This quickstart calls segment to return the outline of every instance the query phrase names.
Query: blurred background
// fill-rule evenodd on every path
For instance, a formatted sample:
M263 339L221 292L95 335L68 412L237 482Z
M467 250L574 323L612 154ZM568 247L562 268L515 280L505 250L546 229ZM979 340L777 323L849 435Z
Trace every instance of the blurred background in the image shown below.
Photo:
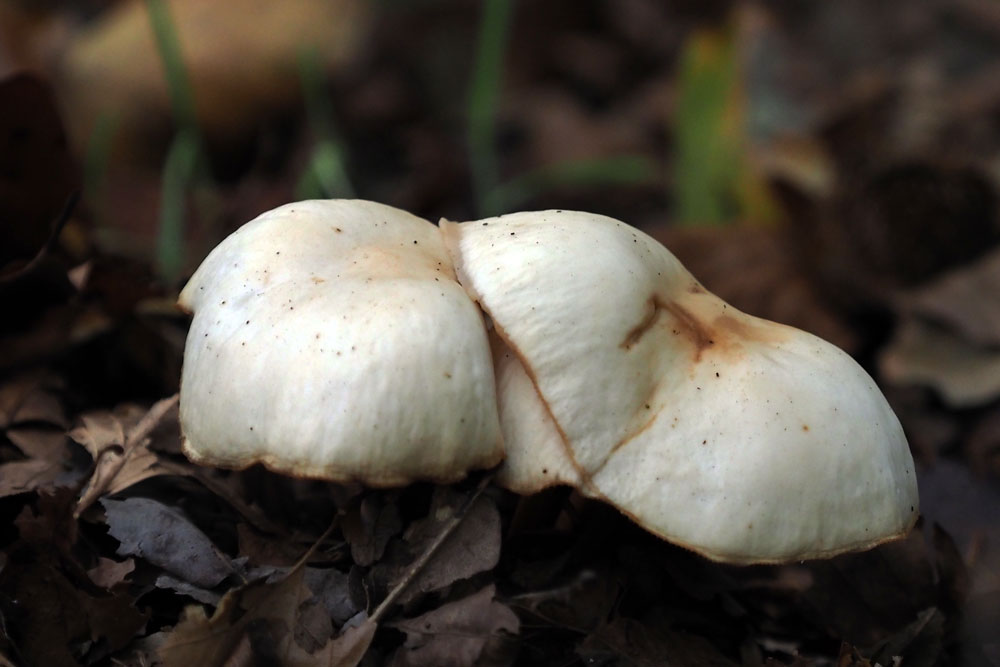
M1000 627L1000 265L997 188L1000 183L1000 4L992 0L813 1L505 0L86 0L0 0L0 299L0 370L10 372L57 360L79 408L137 398L157 398L175 390L187 321L172 307L177 290L211 248L240 224L284 202L313 197L358 197L388 203L428 218L462 220L527 209L570 208L611 215L643 229L667 244L706 286L741 309L815 332L845 348L875 374L900 416L922 470L923 515L948 529L970 570L971 627ZM996 637L983 650L1000 659Z

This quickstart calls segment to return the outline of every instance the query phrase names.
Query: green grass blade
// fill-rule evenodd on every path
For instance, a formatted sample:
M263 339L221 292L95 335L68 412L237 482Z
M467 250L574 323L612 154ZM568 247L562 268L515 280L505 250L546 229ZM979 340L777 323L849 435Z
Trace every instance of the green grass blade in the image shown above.
M166 0L146 0L147 7L156 43L164 68L173 115L178 127L196 133L198 128L196 110L193 91L183 59L179 40Z
M173 285L180 278L184 265L184 227L187 193L195 179L199 165L200 146L197 135L182 129L175 137L169 149L163 172L161 208L156 253L156 263L158 271L168 285Z
M468 118L467 139L473 188L480 215L491 215L503 209L503 203L494 201L487 195L495 189L499 180L498 163L495 144L495 124L502 73L503 59L512 10L512 0L484 0L476 54L467 107Z
M345 151L339 139L333 120L333 106L325 90L321 65L318 52L314 47L303 49L299 55L299 71L306 111L311 131L316 141L308 166L296 186L296 195L302 199L325 197L353 197L355 192L348 175L345 162Z
M736 43L729 31L702 31L692 34L682 54L678 79L678 95L673 132L675 146L674 178L677 220L686 224L718 224L730 221L738 215L735 192L742 161L739 86Z

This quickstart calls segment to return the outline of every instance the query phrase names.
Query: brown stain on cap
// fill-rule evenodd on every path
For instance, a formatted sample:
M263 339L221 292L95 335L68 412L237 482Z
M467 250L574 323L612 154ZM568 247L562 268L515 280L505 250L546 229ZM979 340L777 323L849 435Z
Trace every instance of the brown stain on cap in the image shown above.
M705 353L709 351L717 355L728 354L734 357L738 355L747 342L766 344L779 344L788 338L788 329L781 325L749 316L729 306L695 283L681 297L667 300L657 295L649 297L647 310L640 322L628 331L619 346L626 350L631 350L652 330L658 325L667 326L674 335L681 337L690 344L694 364L701 362Z

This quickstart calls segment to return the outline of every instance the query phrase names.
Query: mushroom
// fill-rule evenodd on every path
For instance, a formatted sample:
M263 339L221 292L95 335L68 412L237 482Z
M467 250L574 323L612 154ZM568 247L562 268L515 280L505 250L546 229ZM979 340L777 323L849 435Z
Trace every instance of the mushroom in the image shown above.
M180 304L194 314L185 350L180 407L185 453L195 462L238 468L257 463L290 475L341 481L356 480L375 486L402 485L421 478L447 483L464 477L469 469L494 466L503 456L489 344L482 314L458 284L437 226L403 211L365 201L307 201L281 206L244 225L211 252L180 294Z
M707 292L667 249L648 236L614 219L580 212L546 211L440 225L460 282L492 321L500 416L507 458L497 477L501 485L525 494L556 484L570 484L589 496L609 502L650 532L715 560L747 564L822 557L870 547L905 534L916 521L918 500L914 466L901 426L871 377L843 351L811 334L744 314Z

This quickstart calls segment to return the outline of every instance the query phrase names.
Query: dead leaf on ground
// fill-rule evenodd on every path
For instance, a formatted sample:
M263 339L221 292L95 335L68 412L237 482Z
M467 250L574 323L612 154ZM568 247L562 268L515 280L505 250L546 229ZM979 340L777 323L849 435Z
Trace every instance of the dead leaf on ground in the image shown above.
M499 561L501 537L499 513L493 500L485 494L479 496L468 509L453 533L447 537L430 559L413 578L397 601L403 605L420 594L440 589L454 582L494 568ZM454 519L469 497L450 488L436 487L428 516L411 524L404 533L401 541L394 542L390 547L391 551L384 560L373 568L373 577L391 589L404 580L414 560L429 550L450 521Z
M7 438L25 455L24 459L0 464L0 498L16 494L57 485L68 486L76 483L78 475L73 475L73 467L67 438L64 433L47 429L19 428L6 431Z
M358 566L354 566L349 573L344 573L334 568L324 568L306 567L305 581L315 597L323 606L331 619L338 625L342 625L369 607L370 603L363 588L361 570Z
M18 639L19 650L35 664L55 667L79 664L74 653L89 642L106 639L111 650L121 649L146 623L146 615L138 611L128 596L116 595L100 597L89 594L66 575L65 570L37 550L16 551L0 574L0 593L9 598L21 601L18 629L22 634Z
M898 307L905 312L916 314L945 325L970 342L979 346L1000 346L1000 251L994 251L975 262L948 273L920 288L903 294L898 300Z
M994 251L971 265L949 272L927 284L901 293L894 302L902 320L893 338L880 354L880 369L888 380L896 384L929 386L936 390L951 407L964 408L982 405L1000 397L1000 262L1000 251Z
M58 379L41 373L27 373L15 377L0 385L0 428L5 429L14 425L38 422L64 428L68 427L65 410L56 390L60 383Z
M39 492L36 507L26 506L15 521L20 539L5 550L6 558L0 570L0 601L17 601L16 626L4 628L28 663L48 666L75 665L86 656L98 661L104 651L122 649L146 623L147 615L134 607L132 598L124 594L101 594L76 559L75 553L77 526L72 514L75 496L70 489L58 489L52 493ZM0 616L5 622L13 619Z
M101 412L86 414L81 417L83 425L70 432L70 437L85 447L95 461L94 473L81 495L77 509L77 516L101 496L117 493L145 479L158 475L171 473L171 469L160 465L156 454L149 449L149 435L166 416L176 410L178 395L157 402L148 411L143 412L133 406L122 406L117 413Z
M971 468L977 473L982 475L991 474L995 479L1000 479L1000 406L994 406L979 418L967 438L965 452L968 457Z
M105 589L110 589L119 584L125 582L126 577L135 570L135 563L133 559L129 558L124 561L119 562L108 558L99 557L98 561L98 565L88 570L87 574L94 583L98 586Z
M514 608L531 615L535 620L558 628L562 628L584 633L591 631L605 621L610 615L621 594L621 584L612 576L602 576L592 570L586 570L578 573L570 582L562 585L520 594L510 598L509 603Z
M299 545L286 539L276 539L264 536L246 524L240 523L236 527L238 542L238 552L247 559L252 566L265 566L292 567L299 559L304 548Z
M700 667L735 667L736 664L721 654L704 638L674 631L650 627L634 619L620 617L600 626L586 637L576 650L586 664L602 664L609 663L625 667L662 667L696 665Z
M942 657L943 647L945 616L937 609L932 607L921 612L917 619L895 634L879 643L876 647L866 652L876 664L885 665L904 664L908 667L933 667L939 664Z
M136 556L151 562L177 578L203 588L212 588L234 572L232 565L205 534L178 511L151 499L136 497L123 500L103 499L101 503L105 510L109 534L120 542L117 553L124 556Z
M388 624L408 634L406 642L396 653L391 664L395 667L470 667L474 665L504 665L510 663L509 647L505 646L511 636L519 634L520 623L516 615L505 605L495 600L495 586L491 584L470 596L444 605L417 617Z
M892 339L879 355L879 370L887 382L904 386L916 385L932 387L950 407L967 408L984 405L1000 396L1000 351L994 348L981 347L940 326L920 318L907 318L899 325Z
M383 504L381 494L368 494L358 506L347 513L340 524L345 538L350 543L352 558L357 565L368 567L381 558L390 539L402 529L402 522L399 515L399 509L391 497Z
M260 658L269 659L288 667L356 665L364 655L374 635L376 624L366 621L325 642L322 647L310 653L308 649L317 647L317 624L323 629L322 617L316 614L317 605L305 580L305 565L304 560L283 578L274 582L256 581L230 591L224 596L212 617L208 618L202 606L189 606L176 626L158 652L164 667L189 667L194 664L209 667L227 665L236 656L247 662Z

